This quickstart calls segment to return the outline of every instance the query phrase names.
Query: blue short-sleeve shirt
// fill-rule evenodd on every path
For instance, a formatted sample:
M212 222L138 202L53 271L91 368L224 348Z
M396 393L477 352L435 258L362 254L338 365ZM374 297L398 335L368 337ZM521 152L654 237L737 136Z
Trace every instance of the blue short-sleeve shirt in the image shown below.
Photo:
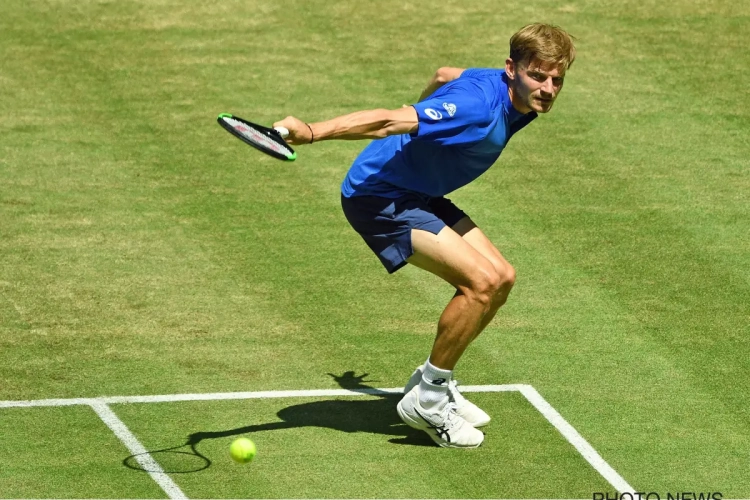
M474 68L465 70L459 78L442 86L426 99L413 105L418 115L418 131L412 134L395 135L371 142L355 160L342 184L342 193L345 197L372 195L396 199L407 192L415 192L434 197L446 195L476 179L494 164L512 135L535 118L537 113L520 114L511 104L504 70Z

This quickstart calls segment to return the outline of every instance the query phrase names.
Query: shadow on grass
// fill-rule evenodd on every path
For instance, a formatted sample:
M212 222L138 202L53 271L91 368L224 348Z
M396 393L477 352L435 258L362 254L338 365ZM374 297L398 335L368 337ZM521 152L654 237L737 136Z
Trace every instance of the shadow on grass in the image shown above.
M151 451L138 455L131 455L122 461L125 466L132 469L147 472L156 472L154 464L149 464L150 457L157 461L165 473L190 473L204 470L211 466L212 461L198 450L198 446L203 440L250 434L254 432L306 427L321 427L349 433L361 432L391 436L389 443L418 446L434 446L432 440L424 433L413 429L402 423L396 412L396 405L403 395L397 394L376 394L377 399L359 400L327 400L293 405L279 411L277 415L282 421L248 426L220 431L203 431L190 434L186 442L174 447ZM340 376L328 373L342 388L350 390L373 390L363 381L368 374L357 376L354 371L349 371Z

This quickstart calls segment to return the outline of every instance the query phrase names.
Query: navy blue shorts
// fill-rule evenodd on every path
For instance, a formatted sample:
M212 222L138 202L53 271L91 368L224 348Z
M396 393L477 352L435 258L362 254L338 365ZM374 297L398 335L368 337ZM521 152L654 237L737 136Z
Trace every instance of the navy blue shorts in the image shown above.
M351 225L379 258L388 272L392 273L406 265L406 261L413 253L411 238L411 229L422 229L437 235L445 226L452 227L467 215L445 197L431 197L415 193L409 193L396 199L374 196L355 196L347 198L342 195L341 201L344 214Z

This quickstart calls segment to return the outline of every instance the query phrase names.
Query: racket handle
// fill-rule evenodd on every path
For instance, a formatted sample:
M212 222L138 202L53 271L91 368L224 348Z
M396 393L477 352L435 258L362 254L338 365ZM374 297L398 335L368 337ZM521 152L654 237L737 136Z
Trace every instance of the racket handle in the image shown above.
M287 128L280 126L278 127L274 127L274 128L279 134L282 138L286 138L289 134L289 132Z

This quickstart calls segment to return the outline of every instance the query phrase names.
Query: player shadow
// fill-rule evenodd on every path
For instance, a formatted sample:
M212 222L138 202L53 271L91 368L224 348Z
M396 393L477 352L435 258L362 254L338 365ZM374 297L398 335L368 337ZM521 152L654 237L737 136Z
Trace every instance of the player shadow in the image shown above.
M403 395L380 392L364 383L368 373L357 376L354 371L348 371L339 376L329 373L342 388L374 395L378 399L342 399L318 401L294 405L281 409L277 414L280 421L245 426L232 429L216 431L201 431L190 434L185 443L172 447L127 457L122 463L127 467L135 470L154 472L154 467L142 458L146 455L150 455L159 463L165 473L185 473L196 472L209 468L212 461L198 450L198 445L205 440L250 434L257 432L309 427L320 427L348 433L360 432L390 436L389 442L394 444L418 446L435 446L432 440L423 432L413 429L402 422L396 412L396 405Z

